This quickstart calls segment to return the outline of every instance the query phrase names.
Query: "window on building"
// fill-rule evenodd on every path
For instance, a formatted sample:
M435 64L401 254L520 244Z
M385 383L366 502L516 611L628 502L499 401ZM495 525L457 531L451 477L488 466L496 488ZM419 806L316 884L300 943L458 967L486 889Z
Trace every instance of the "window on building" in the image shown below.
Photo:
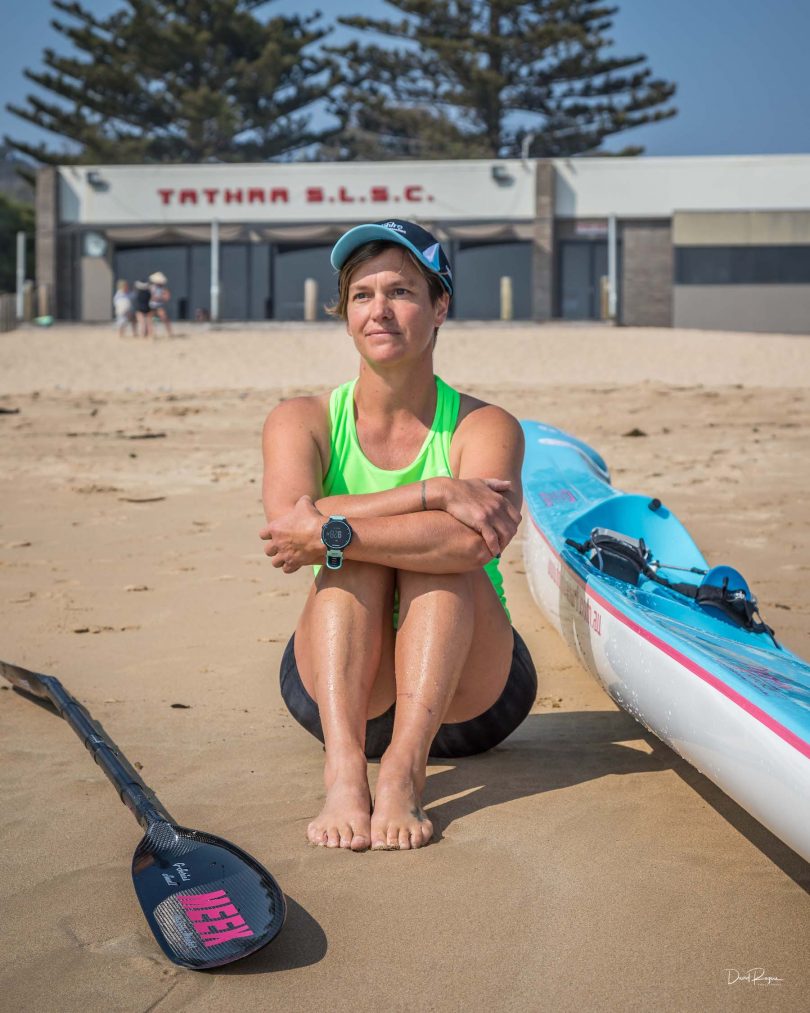
M675 248L675 283L680 285L787 284L810 284L810 246L791 245L785 246L684 246Z

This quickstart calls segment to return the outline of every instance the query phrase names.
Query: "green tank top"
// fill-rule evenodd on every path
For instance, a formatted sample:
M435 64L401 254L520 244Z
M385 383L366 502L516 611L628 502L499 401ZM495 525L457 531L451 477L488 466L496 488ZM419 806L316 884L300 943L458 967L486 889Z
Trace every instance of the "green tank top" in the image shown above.
M433 423L419 452L412 463L403 468L391 470L376 467L363 453L357 436L354 407L354 394L357 378L334 389L330 397L330 464L323 482L324 495L365 494L383 491L435 477L453 477L450 462L450 445L457 421L460 402L460 394L436 375L437 401ZM493 559L483 567L509 616L498 559Z

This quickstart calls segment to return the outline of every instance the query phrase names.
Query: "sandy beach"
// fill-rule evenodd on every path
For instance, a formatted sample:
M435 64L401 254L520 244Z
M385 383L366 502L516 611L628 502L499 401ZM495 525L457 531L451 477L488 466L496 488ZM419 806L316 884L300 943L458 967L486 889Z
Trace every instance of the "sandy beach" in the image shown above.
M184 335L152 342L117 337L112 327L28 328L0 335L0 658L59 677L104 726L179 823L221 834L253 853L281 883L289 902L288 923L276 942L253 958L217 972L196 974L166 962L145 923L130 881L130 861L141 831L64 721L5 686L0 693L0 777L4 803L0 855L4 1008L16 1011L376 1010L495 1011L797 1010L807 1005L810 868L799 857L612 703L543 620L527 590L519 533L504 558L511 615L538 664L539 692L535 710L515 734L487 755L429 766L427 803L438 830L433 844L419 852L351 854L306 846L305 828L322 803L322 748L289 717L278 690L278 664L312 578L308 571L286 576L273 569L261 551L260 430L267 412L284 397L329 388L355 374L356 353L338 324L251 327L183 327ZM711 563L728 562L744 572L781 641L806 658L810 650L810 339L792 336L599 327L448 324L439 336L437 370L445 380L516 414L557 424L597 447L619 487L658 496L682 519ZM781 980L768 985L733 979L755 968Z

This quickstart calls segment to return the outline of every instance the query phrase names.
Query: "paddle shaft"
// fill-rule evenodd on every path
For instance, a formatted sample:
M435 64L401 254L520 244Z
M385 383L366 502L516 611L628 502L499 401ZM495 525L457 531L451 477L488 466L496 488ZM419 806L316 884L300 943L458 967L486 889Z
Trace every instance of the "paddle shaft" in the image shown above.
M143 781L102 727L89 713L63 686L57 678L36 673L0 660L0 673L16 688L50 702L76 733L116 789L122 801L145 830L156 821L174 822L155 794Z

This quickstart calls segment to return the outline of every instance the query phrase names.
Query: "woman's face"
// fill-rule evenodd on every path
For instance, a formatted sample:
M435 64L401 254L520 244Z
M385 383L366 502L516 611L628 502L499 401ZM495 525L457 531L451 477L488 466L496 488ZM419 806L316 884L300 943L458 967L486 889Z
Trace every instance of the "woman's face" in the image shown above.
M347 330L363 358L380 365L412 360L432 351L435 329L443 323L447 316L449 297L444 294L435 305L431 301L427 282L403 250L392 247L357 268L350 282L347 307Z

